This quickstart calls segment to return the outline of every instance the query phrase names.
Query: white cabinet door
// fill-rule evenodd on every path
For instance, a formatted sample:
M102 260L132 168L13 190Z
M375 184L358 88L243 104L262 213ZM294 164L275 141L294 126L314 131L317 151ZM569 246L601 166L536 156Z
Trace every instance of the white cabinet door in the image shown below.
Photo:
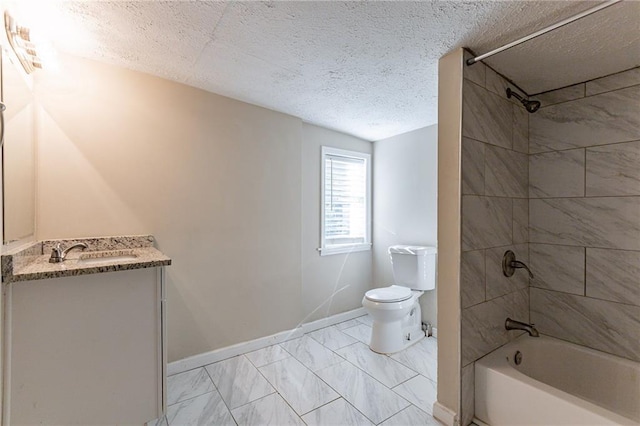
M30 424L142 424L159 416L162 410L165 367L162 326L162 305L163 291L160 268L145 269L15 283L10 284L6 307L11 322L7 325L9 349L9 419L11 425Z

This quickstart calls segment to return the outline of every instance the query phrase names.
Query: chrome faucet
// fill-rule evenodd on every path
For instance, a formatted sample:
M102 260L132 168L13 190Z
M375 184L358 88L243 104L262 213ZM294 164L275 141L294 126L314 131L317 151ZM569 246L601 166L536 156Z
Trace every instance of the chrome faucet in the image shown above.
M519 321L513 320L511 318L507 318L505 322L505 330L522 330L527 332L530 336L535 337L539 337L539 333L533 324L524 323Z
M84 243L78 243L71 246L63 250L60 243L57 243L55 247L52 250L49 260L50 263L59 263L64 261L68 252L73 249L81 247L83 250L89 247Z

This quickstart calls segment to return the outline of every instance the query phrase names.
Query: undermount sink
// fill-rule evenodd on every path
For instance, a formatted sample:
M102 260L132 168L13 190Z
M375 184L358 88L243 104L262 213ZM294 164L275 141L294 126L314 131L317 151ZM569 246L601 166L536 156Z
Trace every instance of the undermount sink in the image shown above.
M138 256L131 250L112 250L114 251L109 251L82 253L78 259L78 264L83 265L96 265L108 263L116 263L118 262L135 260Z

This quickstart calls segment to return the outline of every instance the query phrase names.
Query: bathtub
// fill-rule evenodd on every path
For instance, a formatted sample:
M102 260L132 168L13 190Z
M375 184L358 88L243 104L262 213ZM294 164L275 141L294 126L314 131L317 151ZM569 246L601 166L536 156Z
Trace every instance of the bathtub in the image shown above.
M526 334L477 361L475 365L475 419L492 426L513 425L640 425L640 363L621 358L545 336L534 338ZM520 366L515 364L515 355L519 350L522 355Z

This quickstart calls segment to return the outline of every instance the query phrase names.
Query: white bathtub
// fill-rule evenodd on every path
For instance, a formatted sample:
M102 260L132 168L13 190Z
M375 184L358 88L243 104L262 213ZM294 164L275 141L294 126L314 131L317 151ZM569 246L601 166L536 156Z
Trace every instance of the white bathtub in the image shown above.
M640 363L631 361L545 336L535 338L524 335L475 362L475 418L492 426L513 425L640 425ZM516 366L514 360L517 350L522 353L522 363Z

